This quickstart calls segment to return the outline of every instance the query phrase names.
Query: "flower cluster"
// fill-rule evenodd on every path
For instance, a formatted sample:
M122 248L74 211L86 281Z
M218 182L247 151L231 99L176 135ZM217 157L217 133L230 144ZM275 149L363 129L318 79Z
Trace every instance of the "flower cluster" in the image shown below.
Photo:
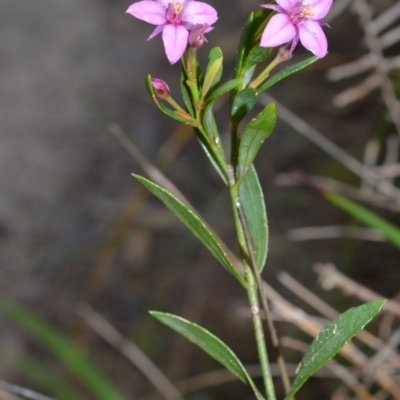
M195 48L200 47L205 42L204 34L212 30L212 26L218 19L216 10L204 2L192 0L144 0L132 4L126 12L137 18L156 26L148 41L161 32L167 57L171 64L175 63L183 56L188 44ZM323 20L331 8L333 0L276 0L276 4L266 4L261 6L278 12L269 21L262 35L260 45L262 47L277 47L291 42L289 52L292 53L300 40L304 47L314 53L317 57L322 58L327 54L327 41L321 26L327 25Z

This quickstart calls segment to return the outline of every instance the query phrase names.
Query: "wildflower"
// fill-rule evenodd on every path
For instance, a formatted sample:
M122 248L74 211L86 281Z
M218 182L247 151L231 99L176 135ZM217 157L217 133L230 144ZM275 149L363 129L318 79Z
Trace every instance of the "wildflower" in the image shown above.
M203 2L192 0L144 0L132 4L126 12L137 18L156 26L155 29L148 39L149 40L161 32L167 57L169 61L173 64L181 58L187 47L189 35L189 31L196 25L212 25L218 19L216 10L209 5Z
M170 90L166 82L160 79L156 78L152 78L151 81L154 91L158 98L162 99L166 99L171 96L170 95Z
M314 53L317 57L322 58L327 54L327 40L321 26L327 26L323 19L329 11L332 5L332 0L276 0L277 5L264 4L262 7L274 10L278 13L271 18L263 33L260 44L261 47L276 47L291 42L290 53L292 53L300 40L304 47Z

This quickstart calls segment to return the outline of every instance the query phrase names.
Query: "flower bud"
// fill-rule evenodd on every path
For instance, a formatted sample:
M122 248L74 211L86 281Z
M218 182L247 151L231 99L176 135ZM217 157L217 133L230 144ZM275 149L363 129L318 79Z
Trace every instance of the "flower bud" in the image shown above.
M291 51L291 47L290 45L286 45L281 47L280 47L278 51L278 55L277 55L280 60L278 61L282 62L287 61L291 59L293 55L293 52Z
M196 25L191 29L188 40L190 47L191 47L196 49L202 47L204 43L206 40L204 35L212 30L214 28L207 26L209 25Z
M152 86L156 95L159 99L166 99L170 97L170 90L168 86L165 81L156 78L152 78L151 80Z

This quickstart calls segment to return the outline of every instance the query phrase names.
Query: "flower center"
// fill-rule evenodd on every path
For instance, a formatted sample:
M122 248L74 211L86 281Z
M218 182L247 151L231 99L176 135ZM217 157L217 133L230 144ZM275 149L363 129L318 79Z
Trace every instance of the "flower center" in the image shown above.
M182 17L184 6L183 2L172 2L168 4L166 15L167 20L170 24L179 25L182 21Z
M303 1L298 1L300 2L297 2L296 6L292 8L289 12L289 17L293 24L297 25L310 18L311 18L314 14L310 5L305 6L303 5Z

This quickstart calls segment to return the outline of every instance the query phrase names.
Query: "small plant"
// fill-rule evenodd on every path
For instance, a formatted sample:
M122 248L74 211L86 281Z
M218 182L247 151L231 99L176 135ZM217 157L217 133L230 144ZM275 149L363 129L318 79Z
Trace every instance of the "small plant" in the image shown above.
M313 63L327 54L327 41L322 27L327 25L323 20L331 8L332 0L277 0L275 4L266 4L258 11L251 14L244 26L237 54L236 67L233 78L221 84L223 69L223 55L220 48L214 46L209 53L206 67L202 69L197 60L197 52L206 42L205 35L212 30L218 18L216 10L206 3L192 0L144 0L132 4L126 12L137 18L156 26L149 39L161 33L167 58L171 64L182 62L180 85L183 105L174 99L167 83L149 75L146 80L147 88L157 107L167 116L192 127L202 148L229 191L240 253L239 264L232 259L215 233L190 206L162 187L143 177L137 176L138 181L163 202L192 232L235 279L247 293L264 385L263 390L257 387L234 352L218 338L201 326L174 315L152 311L153 316L197 345L223 365L240 380L252 389L257 399L275 400L277 396L271 374L262 318L262 308L265 314L270 335L277 354L280 371L285 390L284 400L290 400L309 377L325 364L378 313L384 304L383 300L375 301L347 311L323 328L304 356L292 385L289 381L270 313L261 274L266 262L268 250L268 221L261 187L253 163L261 146L273 131L276 121L275 105L271 103L248 121L244 121L257 103L260 94L281 80ZM229 93L230 114L230 159L225 153L213 110L214 102ZM272 74L276 66L289 60L299 42L315 56ZM271 48L281 46L273 57ZM255 69L262 64L261 72L257 74Z

